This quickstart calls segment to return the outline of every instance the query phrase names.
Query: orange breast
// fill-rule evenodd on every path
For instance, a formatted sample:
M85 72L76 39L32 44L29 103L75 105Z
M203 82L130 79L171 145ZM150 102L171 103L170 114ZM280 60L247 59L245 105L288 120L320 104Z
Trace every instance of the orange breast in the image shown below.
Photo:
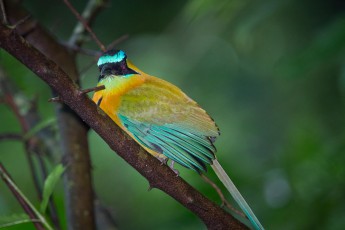
M105 79L98 83L98 86L103 85L105 86L105 89L100 91L95 92L93 99L94 102L99 105L102 110L119 126L123 129L126 129L122 125L119 119L117 114L118 110L121 105L121 97L131 90L141 85L145 82L146 77L143 75L134 75L130 77L122 77L112 76Z

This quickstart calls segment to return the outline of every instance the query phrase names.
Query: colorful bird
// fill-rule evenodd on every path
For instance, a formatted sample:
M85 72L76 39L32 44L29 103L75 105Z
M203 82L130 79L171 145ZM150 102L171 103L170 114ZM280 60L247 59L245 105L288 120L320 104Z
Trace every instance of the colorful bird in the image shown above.
M200 174L206 172L206 165L211 165L216 174L234 198L253 225L254 229L264 229L250 208L233 183L220 165L215 156L216 149L214 145L215 140L220 134L219 130L212 118L193 100L186 95L176 86L166 81L149 75L141 71L128 60L126 54L121 50L111 50L104 53L99 59L97 64L100 71L100 75L98 81L98 86L104 85L105 89L94 94L93 101L98 104L101 109L110 116L113 121L145 149L151 154L162 161L170 159L172 162L176 162L185 167L193 170Z

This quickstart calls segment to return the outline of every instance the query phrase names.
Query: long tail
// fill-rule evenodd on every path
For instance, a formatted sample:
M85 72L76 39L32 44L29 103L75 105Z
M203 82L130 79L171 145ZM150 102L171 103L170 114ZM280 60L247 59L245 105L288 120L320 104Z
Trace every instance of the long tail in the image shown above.
M256 230L264 230L263 226L261 224L251 209L238 190L234 184L217 160L216 158L213 162L212 167L218 177L230 193L234 199L238 204L242 210L246 215Z

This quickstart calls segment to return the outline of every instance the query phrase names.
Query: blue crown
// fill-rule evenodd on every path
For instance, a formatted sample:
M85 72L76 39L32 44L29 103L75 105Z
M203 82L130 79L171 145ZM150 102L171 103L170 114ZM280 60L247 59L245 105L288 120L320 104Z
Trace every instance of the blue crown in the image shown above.
M126 55L124 51L120 50L111 50L106 52L99 58L99 59L97 63L98 66L100 66L107 63L116 63L120 62L126 58Z

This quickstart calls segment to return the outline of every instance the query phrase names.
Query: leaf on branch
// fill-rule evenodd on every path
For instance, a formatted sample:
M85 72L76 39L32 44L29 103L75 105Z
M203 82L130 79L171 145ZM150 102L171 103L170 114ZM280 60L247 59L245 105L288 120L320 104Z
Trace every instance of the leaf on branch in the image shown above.
M0 229L7 228L11 226L19 225L20 224L32 222L32 221L27 214L23 213L17 213L15 214L3 216L0 216Z
M57 183L61 177L65 169L65 168L62 164L58 164L48 176L44 183L43 194L43 196L40 209L41 213L45 213L45 211L47 207L49 199L52 194Z

